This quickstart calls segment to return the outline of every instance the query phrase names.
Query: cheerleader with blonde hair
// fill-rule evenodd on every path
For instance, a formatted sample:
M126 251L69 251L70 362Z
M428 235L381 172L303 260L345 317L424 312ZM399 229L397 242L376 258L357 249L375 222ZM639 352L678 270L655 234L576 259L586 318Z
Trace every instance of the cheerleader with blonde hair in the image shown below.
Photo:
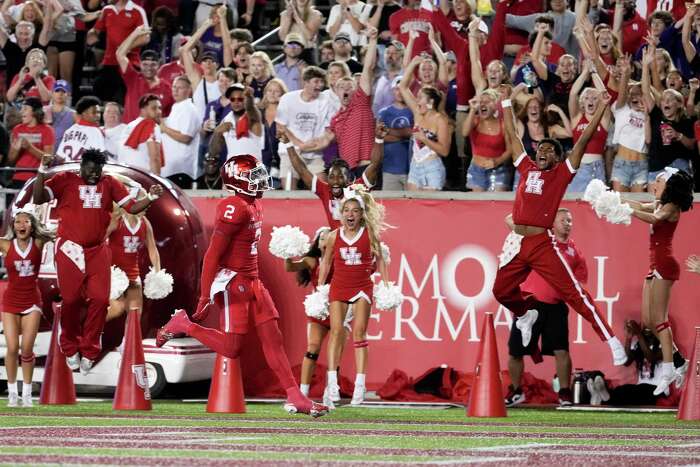
M344 191L344 199L341 204L341 226L329 234L319 273L319 285L325 284L329 271L333 268L333 275L330 281L329 306L331 328L328 346L328 376L324 400L328 399L333 402L340 400L336 369L338 365L344 340L344 331L343 326L348 309L352 303L354 316L352 330L356 360L356 379L351 406L363 403L365 391L365 380L368 355L367 327L372 301L373 285L371 277L376 268L385 282L387 278L386 266L382 253L380 235L388 226L384 219L384 207L376 202L369 192L359 185L354 185Z

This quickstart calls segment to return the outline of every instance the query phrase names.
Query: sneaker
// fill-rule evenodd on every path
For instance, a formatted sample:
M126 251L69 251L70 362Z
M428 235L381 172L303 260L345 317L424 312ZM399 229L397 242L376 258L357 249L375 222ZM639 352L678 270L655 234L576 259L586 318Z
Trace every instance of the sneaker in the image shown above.
M536 321L538 316L538 311L535 309L530 309L523 315L519 317L516 321L516 327L520 330L522 338L522 345L526 348L529 344L531 339L532 333L532 328Z
M328 392L329 399L333 402L337 402L341 400L340 394L339 391L339 386L336 384L330 384L325 388Z
M76 352L75 354L69 357L66 357L66 362L71 371L79 370L80 366L80 357L79 353Z
M13 408L19 406L19 396L17 393L11 392L9 393L8 394L8 400L7 407Z
M328 392L328 388L327 386L324 390L323 397L322 401L323 405L327 406L329 410L335 410L336 408L334 403L331 399Z
M180 309L175 311L168 323L157 331L156 340L156 347L162 347L165 343L181 334L186 334L187 331L191 322L185 310Z
M570 388L561 388L558 392L559 405L562 407L571 406L573 405L573 396L572 392Z
M624 347L617 337L611 337L607 342L611 349L613 357L613 362L615 366L625 365L628 361L628 357Z
M327 414L329 410L327 406L308 400L298 403L288 402L284 404L284 409L290 414L303 413L312 416L313 418L317 418Z
M598 392L594 384L593 378L587 378L586 386L590 395L590 405L595 406L600 406L602 402L602 396Z
M661 376L660 381L653 392L653 396L658 396L665 393L669 388L676 378L676 373L675 369L671 368L669 372L664 370Z
M79 366L81 375L85 376L89 374L94 364L94 360L91 360L85 357L82 357L81 361Z
M511 385L509 387L509 391L505 399L505 403L506 407L513 407L521 404L525 402L526 398L522 390L520 387L516 389Z
M31 407L33 407L33 402L32 398L31 393L24 394L23 392L22 399L22 406L26 408Z
M604 379L601 375L597 375L593 381L593 387L600 397L602 402L606 402L610 400L610 395L607 389L606 384Z
M360 385L356 384L354 389L352 398L350 404L353 406L357 406L361 405L364 401L365 391L366 393L366 388L364 385Z
M681 367L675 368L675 377L674 384L677 389L681 389L684 383L685 379L689 366L689 361L686 359Z

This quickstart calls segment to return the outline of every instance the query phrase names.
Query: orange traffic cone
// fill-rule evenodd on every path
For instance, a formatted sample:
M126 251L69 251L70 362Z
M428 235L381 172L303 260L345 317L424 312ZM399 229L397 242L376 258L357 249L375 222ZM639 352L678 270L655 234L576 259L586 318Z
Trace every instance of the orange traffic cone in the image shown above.
M233 359L217 354L210 389L206 411L212 413L246 413L246 408L239 359Z
M682 420L700 420L700 327L695 327L696 333L693 351L690 357L689 367L687 372L677 415L677 419Z
M119 378L114 398L113 405L113 410L151 410L151 400L148 380L145 363L140 326L140 313L138 309L131 309L128 313L126 325L125 341L120 368Z
M43 381L41 387L39 403L43 405L53 405L76 404L76 393L73 378L73 374L67 364L64 356L59 346L59 339L60 317L61 304L57 302L54 306L54 318L49 350L44 371Z
M497 345L493 321L493 313L486 313L481 335L481 341L479 349L476 369L467 412L468 417L507 417L503 393Z

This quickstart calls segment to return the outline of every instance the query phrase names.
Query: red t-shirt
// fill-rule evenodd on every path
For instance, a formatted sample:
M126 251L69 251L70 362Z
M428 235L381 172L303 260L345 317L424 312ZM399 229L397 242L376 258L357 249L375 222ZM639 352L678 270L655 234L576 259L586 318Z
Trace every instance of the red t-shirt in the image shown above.
M536 226L547 228L551 228L562 198L570 182L574 178L576 170L572 167L568 159L564 162L558 163L552 168L548 170L540 170L527 154L523 153L514 164L521 176L517 190L513 210L513 220L514 224Z
M459 35L465 39L468 39L468 32L469 18L465 21L460 21L456 16L453 10L450 10L449 14L446 16L452 27ZM444 51L450 50L449 48Z
M538 301L551 304L555 304L564 301L563 297L541 276L533 270L520 288L525 292L532 293ZM588 274L586 263L580 252L576 247L574 242L571 239L566 242L561 242L557 241L557 248L561 253L577 280L581 282L586 282Z
M170 82L159 79L157 84L153 86L138 72L135 69L130 63L125 73L122 73L122 77L127 88L124 110L123 121L130 122L137 118L140 114L139 109L139 101L142 96L146 94L154 94L158 96L161 101L163 117L169 115L173 102L172 91Z
M133 203L132 196L122 183L108 175L103 175L96 185L88 185L78 174L71 172L62 172L55 175L44 184L51 200L57 199L57 216L59 223L57 236L65 240L70 240L84 247L92 247L103 243L111 217L114 202L127 210Z
M258 243L261 237L262 227L262 209L259 202L254 199L248 200L238 196L231 196L221 201L217 207L215 230L220 230L230 237L230 244L219 260L219 265L252 278L258 278Z
M18 97L23 96L24 98L33 97L41 99L43 104L48 104L50 101L42 99L35 81L31 76L26 75ZM40 79L49 91L53 90L55 79L52 75L47 75ZM11 86L15 85L19 79L19 75L15 75L11 82Z
M315 176L313 176L311 190L320 200L327 218L328 224L331 229L336 229L341 226L340 207L343 197L337 198L333 197L329 184ZM353 183L363 185L369 189L371 189L373 185L368 180L363 172L362 178Z
M370 160L375 134L375 120L371 105L373 100L359 87L352 96L347 107L338 111L331 120L329 130L335 134L340 157L349 164L351 169L357 167L360 162Z
M430 22L430 13L428 12L416 9L402 8L392 14L389 18L389 25L392 35L398 39L404 46L408 44L409 38L409 32L414 30L420 33L418 37L414 41L412 57L423 52L430 52L431 48L428 38L428 33Z
M686 12L685 0L647 0L647 18L651 16L656 10L667 11L671 13L675 21L680 21L684 16Z
M46 146L51 146L49 152L52 152L55 141L55 134L53 128L49 125L42 123L34 126L30 126L25 124L19 124L14 127L12 131L12 140L14 141L18 138L22 137L31 143L37 148L43 151ZM15 167L20 168L38 168L40 164L40 159L31 154L28 150L24 149L20 151ZM28 180L34 176L35 172L16 172L12 179L16 181L24 181Z
M102 14L95 24L94 29L101 32L106 31L106 47L102 63L104 65L117 66L116 50L126 39L134 29L141 25L149 25L148 20L145 10L130 0L126 4L125 8L120 11L113 5L107 5L102 10ZM132 63L139 61L140 48L135 48L130 51L128 57Z
M159 68L157 75L159 79L164 80L171 83L179 76L186 75L185 68L177 60L170 62L163 65Z
M556 43L552 42L551 45L551 50L550 54L547 58L547 63L557 64L561 56L567 53L566 50ZM522 46L516 55L514 64L520 65L522 60L522 56L527 53L531 53L532 51L529 45ZM487 64L483 64L484 68Z

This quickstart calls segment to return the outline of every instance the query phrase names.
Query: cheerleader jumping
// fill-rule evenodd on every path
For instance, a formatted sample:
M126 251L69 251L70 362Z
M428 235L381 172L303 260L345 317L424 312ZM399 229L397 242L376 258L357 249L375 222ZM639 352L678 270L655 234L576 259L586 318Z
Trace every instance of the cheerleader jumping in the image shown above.
M679 278L680 268L678 261L672 256L672 239L682 213L692 208L693 198L693 181L690 175L684 171L672 168L667 168L656 177L655 194L656 200L652 203L642 203L629 200L625 200L633 209L633 216L644 222L651 224L650 235L650 270L644 281L642 307L642 321L644 326L653 330L661 344L663 357L661 382L655 387L654 396L666 392L671 383L675 382L680 388L688 366L686 361L674 347L671 325L668 318L668 306L672 285Z
M42 304L38 286L38 277L42 256L43 245L52 239L51 234L42 226L34 215L28 211L20 211L14 217L12 227L8 235L0 240L0 252L3 256L8 278L8 285L3 298L2 320L6 346L5 364L8 384L8 407L17 407L19 403L17 383L18 359L21 360L23 382L21 403L23 407L32 407L32 384L35 356L33 351L34 343L40 324ZM22 334L21 347L19 338Z
M319 272L319 284L326 284L331 266L333 270L329 294L331 327L328 348L328 374L325 398L335 401L340 400L336 369L338 365L344 341L344 322L351 303L354 315L352 332L356 359L356 379L351 405L359 405L364 401L366 371L368 356L368 344L366 332L372 302L373 288L371 277L376 267L384 281L387 277L386 267L381 250L380 234L387 226L384 221L384 207L376 203L372 196L360 187L356 185L345 192L345 197L341 205L341 227L330 233Z

